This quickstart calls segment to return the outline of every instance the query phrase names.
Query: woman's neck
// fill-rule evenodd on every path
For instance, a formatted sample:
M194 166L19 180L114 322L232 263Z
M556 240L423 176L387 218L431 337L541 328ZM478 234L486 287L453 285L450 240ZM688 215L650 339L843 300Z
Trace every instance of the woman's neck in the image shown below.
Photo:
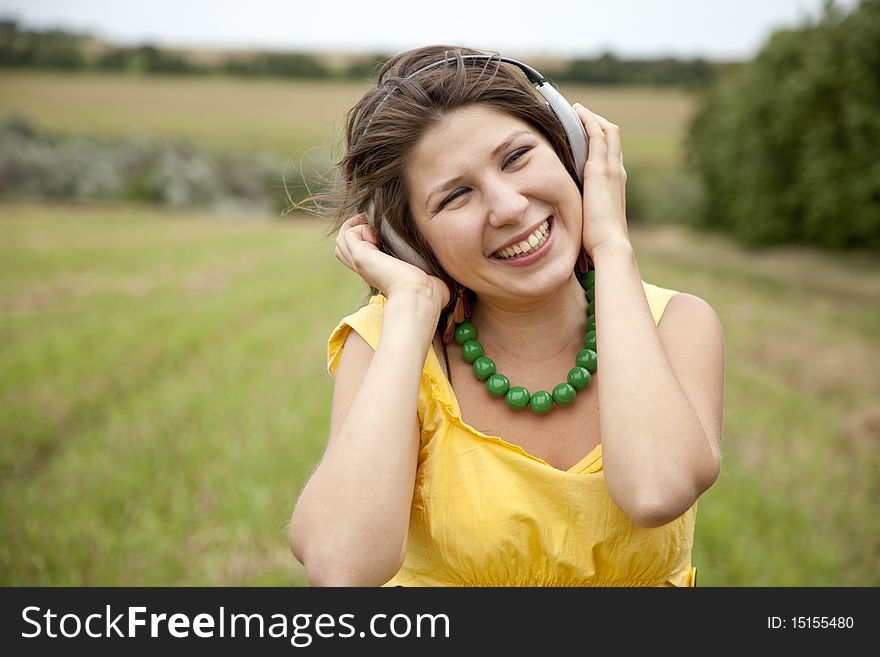
M586 323L587 303L584 292L573 274L560 288L546 297L515 305L497 302L488 298L477 298L473 304L471 320L478 330L478 339L485 348L487 355L504 354L517 358L521 362L546 362L571 352L573 341L582 339Z

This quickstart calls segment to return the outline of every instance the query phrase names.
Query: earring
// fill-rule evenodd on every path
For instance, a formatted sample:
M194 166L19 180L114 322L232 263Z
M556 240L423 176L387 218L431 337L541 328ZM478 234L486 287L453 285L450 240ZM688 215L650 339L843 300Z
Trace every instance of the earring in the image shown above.
M453 309L447 318L447 321L443 336L444 343L449 344L453 338L456 325L470 318L471 314L471 306L470 301L464 286L458 285L457 292L457 297Z
M576 264L576 271L580 274L586 273L589 269L589 262L588 257L586 251L582 248L579 253L578 258Z

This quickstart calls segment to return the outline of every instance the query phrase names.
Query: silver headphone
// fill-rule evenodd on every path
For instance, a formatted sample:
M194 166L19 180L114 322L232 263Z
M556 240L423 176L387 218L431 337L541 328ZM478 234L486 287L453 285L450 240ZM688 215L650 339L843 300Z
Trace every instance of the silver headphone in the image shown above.
M494 60L511 64L521 69L545 100L546 106L551 109L562 125L573 154L574 164L579 178L582 183L588 151L588 140L582 122L570 104L538 71L519 61L495 55L462 55L461 60ZM397 257L433 275L433 268L386 222L382 222L381 237L391 252ZM426 71L459 60L452 56L427 65L406 76L405 81ZM378 223L375 217L373 203L366 209L369 225L379 232ZM371 120L393 92L393 88L378 103L362 133L365 134Z

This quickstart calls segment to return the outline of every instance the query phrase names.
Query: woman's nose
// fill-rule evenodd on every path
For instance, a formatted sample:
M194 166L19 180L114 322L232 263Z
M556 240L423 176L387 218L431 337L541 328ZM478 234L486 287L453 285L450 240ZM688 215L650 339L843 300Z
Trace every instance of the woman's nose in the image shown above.
M490 185L487 195L489 219L490 224L496 227L519 222L525 213L528 206L528 200L517 187L507 181L497 181Z

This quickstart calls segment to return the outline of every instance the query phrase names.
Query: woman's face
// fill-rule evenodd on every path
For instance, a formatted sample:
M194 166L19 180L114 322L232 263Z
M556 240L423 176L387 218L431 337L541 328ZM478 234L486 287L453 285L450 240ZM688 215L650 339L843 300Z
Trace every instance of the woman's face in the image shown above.
M538 298L558 288L571 276L582 240L582 199L577 186L543 134L526 122L489 106L473 105L450 112L442 123L428 129L413 149L404 172L411 214L443 267L456 281L475 292L478 296L512 304Z

